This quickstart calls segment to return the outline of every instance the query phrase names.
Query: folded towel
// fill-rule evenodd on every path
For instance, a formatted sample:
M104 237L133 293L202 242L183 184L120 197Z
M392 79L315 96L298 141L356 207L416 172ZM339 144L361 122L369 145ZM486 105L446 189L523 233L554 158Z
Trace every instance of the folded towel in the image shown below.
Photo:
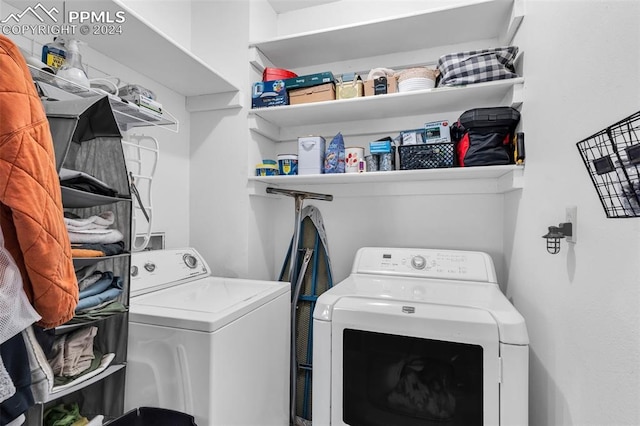
M114 243L121 241L123 241L124 237L122 233L115 229L110 229L108 230L97 230L73 231L68 231L69 239L72 244L79 243L101 243L105 244Z
M76 249L72 248L71 253L73 258L94 257L104 257L105 255L103 252L95 250L81 249Z
M73 218L65 216L64 221L67 229L71 231L87 229L104 229L114 224L115 216L112 211L107 211L98 215L94 215L87 218Z

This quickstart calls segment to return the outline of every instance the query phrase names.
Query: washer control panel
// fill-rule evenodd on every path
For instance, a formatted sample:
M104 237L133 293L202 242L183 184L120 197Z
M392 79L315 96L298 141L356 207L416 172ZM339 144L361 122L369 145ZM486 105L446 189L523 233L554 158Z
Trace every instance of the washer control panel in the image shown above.
M487 253L474 251L447 250L416 248L394 248L366 247L358 250L351 273L407 276L448 280L459 280L498 283L492 259Z
M194 248L186 248L182 249L171 249L136 252L131 254L131 295L133 296L177 284L208 276L211 272L207 264L199 253Z

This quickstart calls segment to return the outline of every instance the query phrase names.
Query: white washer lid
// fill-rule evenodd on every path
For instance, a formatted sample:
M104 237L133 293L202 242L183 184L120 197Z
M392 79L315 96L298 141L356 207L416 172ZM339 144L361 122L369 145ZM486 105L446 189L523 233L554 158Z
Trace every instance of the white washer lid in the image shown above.
M494 319L498 327L500 341L508 344L527 345L529 341L524 318L507 299L496 284L470 281L444 280L361 274L352 274L346 279L325 292L318 298L314 312L314 318L323 321L332 321L332 309L339 300L345 297L358 297L371 300L382 300L390 305L397 301L399 311L403 303L420 303L447 306L454 306L481 309L489 313Z
M130 322L158 325L169 327L208 332L212 332L230 323L267 302L274 299L290 290L289 282L252 280L215 277L207 277L201 279L132 298L130 302Z

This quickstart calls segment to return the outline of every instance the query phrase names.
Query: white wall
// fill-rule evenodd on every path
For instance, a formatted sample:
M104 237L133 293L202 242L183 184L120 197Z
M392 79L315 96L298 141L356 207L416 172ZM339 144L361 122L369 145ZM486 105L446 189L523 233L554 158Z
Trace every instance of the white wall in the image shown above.
M508 199L508 230L505 234L505 254L508 264L508 294L526 319L531 340L530 363L530 425L640 425L640 379L638 367L640 363L640 219L607 219L575 145L579 141L638 110L640 96L640 28L638 24L640 4L634 1L530 1L526 2L526 14L517 42L524 47L525 99L522 111L527 144L526 189ZM553 256L545 253L543 236L548 226L564 221L566 205L578 205L577 244L572 248L563 241L560 254Z

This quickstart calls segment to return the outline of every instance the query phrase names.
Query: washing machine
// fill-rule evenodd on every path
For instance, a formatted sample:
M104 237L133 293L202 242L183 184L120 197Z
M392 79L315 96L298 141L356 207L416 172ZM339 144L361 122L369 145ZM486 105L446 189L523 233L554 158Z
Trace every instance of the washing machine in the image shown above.
M171 409L194 416L198 426L266 425L283 426L288 424L290 321L290 283L280 282L213 277L209 266L194 248L146 251L132 254L127 368L125 396L125 410L141 407L157 407Z
M528 336L524 319L500 290L491 256L482 252L425 249L365 247L357 251L350 275L318 298L313 315L313 358L312 419L314 424L335 426L352 425L383 426L526 425L528 421Z

